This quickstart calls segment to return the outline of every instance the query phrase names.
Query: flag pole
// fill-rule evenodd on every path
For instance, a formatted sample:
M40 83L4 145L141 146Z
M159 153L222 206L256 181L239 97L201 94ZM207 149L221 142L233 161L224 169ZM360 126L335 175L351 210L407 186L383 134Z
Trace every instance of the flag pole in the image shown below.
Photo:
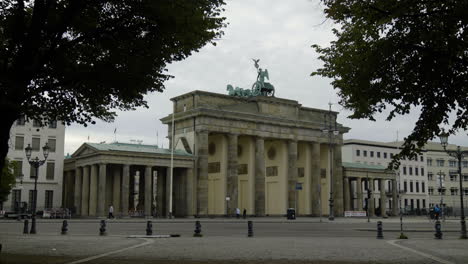
M173 199L172 195L173 191L173 176L174 166L173 168L174 158L175 137L174 133L175 129L174 125L175 105L173 107L172 119L171 136L171 166L170 175L169 194L169 210L168 217L171 218L172 218L172 207Z

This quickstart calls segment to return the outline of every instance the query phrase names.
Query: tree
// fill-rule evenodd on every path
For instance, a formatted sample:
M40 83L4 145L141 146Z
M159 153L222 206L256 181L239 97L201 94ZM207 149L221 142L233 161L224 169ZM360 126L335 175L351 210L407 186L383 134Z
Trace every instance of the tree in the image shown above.
M114 109L123 110L131 110L137 107L148 107L143 97L148 92L163 91L165 81L172 77L166 73L166 65L184 59L208 43L212 43L223 34L222 29L226 26L225 19L222 15L224 0L40 0L30 1L20 0L0 0L0 114L0 169L8 150L9 131L15 120L24 115L29 120L33 119L41 121L44 125L53 120L60 120L68 124L75 122L86 125L96 118L111 122L115 116Z
M326 17L337 23L340 28L332 30L337 38L330 46L325 48L313 45L325 65L311 74L332 78L332 84L340 96L340 104L352 111L351 118L375 120L374 115L386 109L390 110L387 121L398 115L405 115L416 109L420 111L419 118L409 136L405 138L402 151L398 157L408 156L412 157L429 140L440 134L443 126L447 126L452 134L468 126L468 17L466 13L468 9L468 0L429 1L423 0L375 0L371 1L349 0L321 0L325 7ZM450 113L456 113L455 122L449 122Z
M1 176L2 180L0 184L0 203L2 203L6 201L10 193L16 182L16 178L14 174L17 164L14 162L10 161L7 159L5 159L4 164L5 164L1 171Z

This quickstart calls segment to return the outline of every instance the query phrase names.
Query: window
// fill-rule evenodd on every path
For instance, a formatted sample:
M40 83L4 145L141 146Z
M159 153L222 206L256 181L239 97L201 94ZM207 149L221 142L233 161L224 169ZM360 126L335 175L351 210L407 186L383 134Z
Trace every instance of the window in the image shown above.
M374 151L370 151L370 157L374 157Z
M32 166L30 166L30 179L34 179L36 176L36 169Z
M407 173L407 169L405 165L403 168L403 174L406 175Z
M422 199L422 204L423 208L426 208L426 200L424 199Z
M47 168L46 179L49 180L53 180L54 178L55 163L53 162L47 162Z
M48 141L49 152L55 152L56 150L56 139L54 138L49 138Z
M53 120L55 121L50 121L49 126L49 128L55 128L53 129L57 128L57 121Z
M363 152L363 156L366 157L367 157L367 151L365 149Z
M28 204L29 210L32 210L33 208L34 201L35 199L34 190L29 190ZM37 210L37 206L36 204L36 208Z
M360 156L360 150L356 150L356 156Z
M424 168L421 168L421 176L424 176Z
M404 192L407 192L407 183L408 182L404 181Z
M456 188L451 188L450 191L452 196L458 195L458 189Z
M11 208L15 210L15 211L19 208L21 200L21 190L12 190L11 202L12 200Z
M439 167L443 167L444 165L444 160L439 159L438 161L437 159L437 166Z
M413 173L412 167L410 165L409 170L409 175L412 175Z
M16 120L16 125L19 126L24 126L26 121L24 116L21 116L20 118Z
M413 183L414 182L410 181L410 192L413 192Z
M468 161L463 161L462 164L463 168L468 168Z
M468 181L468 175L464 174L463 177L463 181Z
M44 207L47 208L53 208L53 191L51 190L46 190L45 193L45 200Z
M405 199L404 200L405 207L409 206L408 205L408 201L409 200Z
M390 153L390 158L393 158L393 153Z
M423 162L424 160L423 155L420 156L420 161ZM424 199L423 201L425 201ZM424 204L424 203L423 202L423 204Z
M416 199L417 209L420 209L420 200L418 199Z
M33 127L40 127L40 122L37 120L33 120Z
M428 189L428 193L429 195L433 195L434 190L433 187L429 187Z
M385 151L383 154L384 159L387 159L387 153Z
M415 175L418 176L419 175L418 170L417 166L416 168L415 166Z
M457 175L455 174L450 174L450 181L457 181Z
M445 193L446 189L444 188L438 188L438 191L439 195L445 195Z
M427 166L432 166L432 159L427 159Z
M421 182L421 185L422 193L425 193L425 183L423 182Z
M456 161L454 160L449 160L449 167L456 167Z
M431 180L429 181L433 180L433 173L432 172L428 172L428 180Z
M416 193L419 193L419 182L416 182L415 185L416 189Z
M464 191L464 195L468 195L468 188L465 188Z
M33 137L32 140L32 151L40 151L40 138L38 137Z
M24 148L24 136L16 136L15 139L15 150L23 150Z
M22 160L16 160L12 161L14 162L14 170L13 172L16 178L18 178L22 176L23 175L22 168Z

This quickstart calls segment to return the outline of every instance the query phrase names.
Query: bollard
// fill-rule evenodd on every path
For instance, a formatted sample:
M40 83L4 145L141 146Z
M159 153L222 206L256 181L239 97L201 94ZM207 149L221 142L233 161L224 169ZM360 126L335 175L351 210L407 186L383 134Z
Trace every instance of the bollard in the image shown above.
M253 237L253 223L252 221L248 221L248 237Z
M68 231L68 224L67 220L63 220L61 231L62 236L63 235L66 235Z
M106 222L105 220L101 220L100 225L100 229L99 229L101 237L103 235L106 235Z
M151 236L153 234L152 227L152 223L151 221L147 221L146 235L149 236Z
M200 221L196 221L195 226L194 235L192 236L197 237L202 237L201 230L201 226Z
M28 234L29 233L28 229L29 231L29 227L28 227L29 225L29 221L26 219L24 222L24 228L23 232L24 234Z
M32 216L31 223L31 228L29 233L32 234L36 234L36 217L34 216Z
M382 239L384 238L383 236L383 232L382 223L383 222L379 221L377 223L377 239Z
M441 224L439 220L437 220L435 224L435 231L436 229L435 238L438 239L442 239L442 234L443 236L441 229Z

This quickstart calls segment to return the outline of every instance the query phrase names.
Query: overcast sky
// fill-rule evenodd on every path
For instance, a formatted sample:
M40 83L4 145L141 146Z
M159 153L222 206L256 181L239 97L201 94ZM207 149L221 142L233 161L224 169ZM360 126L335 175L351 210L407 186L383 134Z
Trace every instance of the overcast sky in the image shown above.
M312 43L327 46L334 37L330 30L335 26L330 20L326 20L323 11L323 7L318 0L227 0L225 15L229 24L222 39L217 42L217 46L208 45L187 59L168 66L169 73L175 77L166 83L166 90L162 93L153 93L146 96L149 108L128 112L119 112L115 122L109 123L98 121L96 125L85 127L78 125L67 126L65 140L65 153L72 153L83 143L87 141L94 142L111 141L128 142L135 140L142 140L144 144L157 144L164 147L168 147L167 128L158 120L171 113L172 105L170 98L195 90L201 90L218 93L226 94L226 84L250 89L257 76L251 58L260 59L260 67L268 70L271 82L275 87L275 96L295 100L306 107L328 109L328 102L334 103L332 110L341 112L337 121L352 129L343 137L387 142L396 140L398 130L400 140L411 132L412 127L417 119L417 113L389 122L385 121L385 115L377 115L377 122L362 120L352 120L345 118L350 114L337 104L338 98L330 83L330 79L319 77L311 77L309 74L321 66L318 56L311 47ZM466 132L450 139L450 143L468 145ZM114 129L118 130L114 136Z

